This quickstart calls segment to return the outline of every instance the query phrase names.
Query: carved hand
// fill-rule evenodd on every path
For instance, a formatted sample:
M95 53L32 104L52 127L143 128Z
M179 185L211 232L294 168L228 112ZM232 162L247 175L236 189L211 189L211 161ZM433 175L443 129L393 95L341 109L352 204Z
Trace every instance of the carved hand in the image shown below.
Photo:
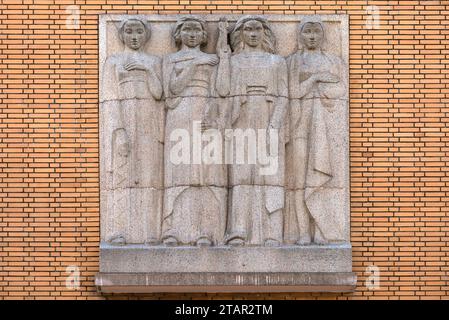
M127 61L124 66L125 70L129 71L134 70L147 70L147 67L134 59L131 59Z
M201 132L203 132L210 129L214 128L214 125L212 124L208 121L203 121L201 124Z
M231 50L228 44L227 43L227 35L228 23L225 17L221 17L219 21L218 26L219 31L219 35L217 43L217 52L220 57L224 57L230 54Z
M124 129L120 129L117 133L116 143L117 147L117 151L119 155L123 157L127 157L129 155L130 149L130 144L129 144L127 135Z
M128 156L130 147L128 142L124 142L124 143L118 145L118 154L123 157L127 157Z
M217 57L213 55L209 55L205 56L201 56L195 59L194 62L195 65L216 65L219 61L218 57Z
M331 73L327 72L321 72L314 75L315 81L322 82L332 83L336 83L340 81L339 77Z

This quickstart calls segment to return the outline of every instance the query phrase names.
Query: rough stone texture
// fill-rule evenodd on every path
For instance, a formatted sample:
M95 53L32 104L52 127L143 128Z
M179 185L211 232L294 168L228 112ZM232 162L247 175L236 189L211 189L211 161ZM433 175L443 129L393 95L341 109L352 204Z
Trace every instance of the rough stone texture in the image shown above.
M220 246L212 248L181 247L171 248L160 246L152 247L140 245L131 245L119 248L103 244L100 255L100 268L101 272L115 273L120 272L135 272L139 273L160 272L174 273L185 272L351 272L351 246L345 245L319 246L315 245L307 246L283 246L278 248L262 247L242 247L236 248L228 246Z
M241 164L235 158L229 168L230 207L228 209L228 228L226 238L226 243L232 245L280 245L283 241L282 228L284 201L278 201L284 198L285 142L285 132L283 124L286 117L288 102L288 77L286 61L283 57L277 54L276 45L276 38L269 22L262 17L250 16L243 16L235 24L230 35L233 54L230 60L230 100L231 106L229 126L235 132L251 130L257 130L257 137L266 133L269 128L277 135L278 144L268 154L276 154L277 165L270 174L263 174L261 170L264 166L260 163L259 154L261 147L259 140L255 143L248 143L242 148L243 153L247 154L253 145L257 145L257 160L252 163L246 161ZM239 153L239 144L234 144L234 157ZM265 142L267 149L270 144L270 142Z
M144 21L131 18L122 21L117 32L123 45L123 49L107 57L101 67L100 106L100 142L101 164L100 168L102 213L102 240L121 245L125 243L159 243L162 205L163 171L163 136L165 121L164 104L160 101L163 93L162 86L161 62L159 57L147 53L143 50L151 35L149 27Z
M327 217L329 219L328 223L332 225L331 234L335 239L349 239L350 235L349 224L349 217L346 213L350 210L349 201L346 188L327 188L321 191L322 196L323 194L329 201L312 203L312 208L321 212L332 212L333 216ZM288 244L294 244L298 239L298 234L300 234L299 225L301 221L297 214L292 214L301 210L304 212L307 210L304 200L304 189L298 189L296 190L287 190L286 194L286 209L287 213L285 217L284 226L284 241ZM339 242L345 242L344 240Z
M97 277L95 283L102 293L141 293L164 292L282 292L352 292L356 284L356 277L355 273L277 273L269 273L257 272L253 273L237 272L216 272L212 273L100 273Z
M203 273L233 272L316 273L351 273L351 249L349 241L348 78L348 28L346 16L228 16L226 20L217 21L221 16L104 16L100 18L101 110L101 188L102 218L101 273L167 273L166 285L177 285L176 274L180 272ZM277 170L268 176L260 173L261 164L235 164L213 164L195 163L195 150L189 152L190 163L174 163L170 155L177 146L172 137L173 132L184 129L190 141L196 139L195 125L220 132L220 144L227 145L233 140L226 130L260 130L265 133L276 131L278 145L270 140L264 142L267 149L275 147ZM133 245L118 246L131 243L148 244L152 246ZM291 280L290 284L299 288L302 284Z
M211 97L217 96L216 92L222 93L221 81L229 71L229 58L222 59L215 54L209 54L201 51L202 45L206 43L208 36L205 22L202 18L190 16L179 18L174 28L172 35L178 47L178 51L165 56L163 60L163 79L167 113L166 114L164 165L165 177L165 185L164 210L162 224L162 241L169 246L182 245L213 245L222 242L226 225L227 173L225 164L207 164L202 161L203 142L199 136L201 132L197 127L204 123L209 110L217 100ZM197 142L200 148L181 151L188 156L186 161L179 162L174 161L173 152L180 143L177 133L175 141L172 135L178 132L186 134L180 137L189 142L188 146ZM223 49L217 43L217 50L219 56L224 56ZM225 28L222 35L222 43L226 38Z
M349 231L345 217L349 212L349 199L348 114L348 91L347 64L337 55L324 51L322 47L326 36L324 24L318 16L310 16L302 20L299 26L299 50L288 57L290 109L289 126L290 139L287 145L287 170L291 173L287 182L289 191L287 201L290 205L286 211L287 227L290 233L288 237L293 237L291 232L296 229L290 223L297 223L297 243L302 245L311 243L325 243L339 241L349 241Z
M134 15L104 14L99 17L99 28L101 35L99 39L100 43L100 64L104 63L107 56L120 51L123 49L121 41L119 40L117 30L120 22L131 17L136 17L149 22L152 32L151 36L146 45L146 52L162 57L168 53L175 53L177 50L174 40L171 36L172 29L178 19L185 15ZM296 40L298 38L297 31L299 22L308 15L269 15L263 15L270 23L278 43L277 47L279 55L286 57L296 51L298 44ZM335 54L341 57L343 61L348 61L349 55L349 38L348 19L347 15L320 15L326 27L326 39L324 46L327 52ZM208 32L208 41L203 51L207 53L215 53L218 36L217 30L218 22L221 17L226 17L229 23L230 28L243 15L221 14L215 14L213 15L196 15L202 17L207 23L206 27Z

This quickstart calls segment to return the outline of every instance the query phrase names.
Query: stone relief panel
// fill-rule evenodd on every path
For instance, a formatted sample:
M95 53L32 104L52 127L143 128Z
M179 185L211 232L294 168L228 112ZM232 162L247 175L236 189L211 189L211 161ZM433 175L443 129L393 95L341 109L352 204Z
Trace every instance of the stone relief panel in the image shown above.
M270 247L349 244L348 70L348 39L347 20L337 16L107 16L101 27L100 62L100 137L101 242L115 246L134 244L168 247L193 246L206 247L227 246L232 247L257 246Z

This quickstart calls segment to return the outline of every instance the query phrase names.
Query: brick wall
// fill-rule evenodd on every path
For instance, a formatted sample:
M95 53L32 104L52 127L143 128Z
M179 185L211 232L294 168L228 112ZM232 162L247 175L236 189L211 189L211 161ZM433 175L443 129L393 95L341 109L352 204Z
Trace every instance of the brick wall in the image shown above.
M0 4L0 257L0 299L102 299L94 287L94 276L98 269L99 212L98 126L98 14L105 13L236 13L321 14L346 13L350 15L350 83L351 235L354 271L358 274L358 289L352 294L263 294L258 295L202 294L159 294L142 298L170 298L249 298L406 299L447 298L449 289L449 226L448 205L449 183L448 69L449 59L449 1L304 1L158 0L99 1L89 0L2 0ZM366 268L373 265L380 269L380 289L371 291L365 286ZM80 286L77 291L66 287L67 266L76 266L80 273ZM66 10L72 4L80 8L79 29L68 29L66 22L70 17ZM379 28L369 29L365 23L374 17L367 14L367 5L380 8ZM114 296L110 298L128 298L133 296Z

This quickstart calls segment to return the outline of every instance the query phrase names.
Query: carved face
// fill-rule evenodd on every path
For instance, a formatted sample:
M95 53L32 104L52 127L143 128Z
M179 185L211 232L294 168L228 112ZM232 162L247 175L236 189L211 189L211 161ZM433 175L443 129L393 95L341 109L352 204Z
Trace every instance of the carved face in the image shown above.
M123 28L123 40L126 46L134 50L138 50L146 43L147 37L146 31L144 26L141 22L137 21L127 21Z
M242 28L242 35L244 43L252 47L256 47L260 45L262 43L264 35L264 29L262 23L256 20L250 20L245 23Z
M312 50L320 47L324 37L324 32L322 27L320 23L308 22L303 27L300 33L300 40L308 49L312 49Z
M196 21L186 21L182 26L180 31L180 35L182 43L187 46L191 48L197 47L198 46L202 44L204 34L203 31L202 27L200 23Z

